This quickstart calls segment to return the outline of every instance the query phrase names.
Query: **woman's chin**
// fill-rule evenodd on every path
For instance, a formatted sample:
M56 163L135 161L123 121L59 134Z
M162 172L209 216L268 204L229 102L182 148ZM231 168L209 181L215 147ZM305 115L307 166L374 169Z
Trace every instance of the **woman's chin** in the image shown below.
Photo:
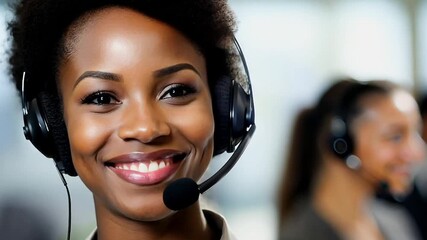
M404 197L409 194L412 190L412 186L409 182L407 183L403 183L395 184L391 183L389 187L389 192L394 196L399 198Z
M160 221L165 219L171 216L176 212L174 211L169 209L162 203L164 202L160 202L160 204L153 205L151 206L145 206L137 208L133 208L127 209L123 211L123 215L128 218L136 221L143 222L151 222Z

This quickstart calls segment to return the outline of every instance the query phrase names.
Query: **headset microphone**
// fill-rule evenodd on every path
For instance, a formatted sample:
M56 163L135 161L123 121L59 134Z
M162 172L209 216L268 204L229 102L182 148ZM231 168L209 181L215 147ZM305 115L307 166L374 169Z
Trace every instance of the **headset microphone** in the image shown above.
M168 185L165 190L163 195L163 199L164 203L169 209L174 210L181 210L191 205L197 201L199 197L199 195L203 193L215 184L231 170L245 149L256 128L255 125L252 125L245 136L228 161L224 165L221 169L218 170L215 174L205 181L198 185L195 181L189 178L183 178L176 180Z

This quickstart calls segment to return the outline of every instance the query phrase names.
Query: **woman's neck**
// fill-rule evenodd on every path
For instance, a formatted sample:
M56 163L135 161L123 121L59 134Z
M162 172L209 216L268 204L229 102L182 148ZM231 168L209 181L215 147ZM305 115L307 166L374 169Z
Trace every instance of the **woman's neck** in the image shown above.
M113 214L104 208L96 207L97 221L97 232L98 240L111 240L115 239L130 240L138 240L142 239L147 240L159 240L163 239L184 240L194 240L203 239L212 240L219 239L214 231L209 227L198 202L186 209L179 211L170 216L158 221L154 221L146 222L129 219L119 215Z
M340 162L335 159L331 159L326 161L319 174L313 192L313 205L317 212L333 226L337 230L343 235L351 239L354 237L360 237L354 239L382 239L379 229L375 221L368 208L368 204L373 195L373 188L358 172L350 169Z

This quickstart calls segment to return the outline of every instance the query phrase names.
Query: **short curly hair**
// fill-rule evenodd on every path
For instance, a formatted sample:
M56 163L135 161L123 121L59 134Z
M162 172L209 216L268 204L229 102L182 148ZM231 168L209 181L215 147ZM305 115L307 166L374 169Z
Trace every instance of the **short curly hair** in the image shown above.
M206 59L209 82L212 88L213 81L222 75L227 74L236 79L240 74L235 70L236 60L236 54L230 51L233 43L232 39L235 28L235 18L227 4L227 0L97 0L23 0L15 6L15 17L9 24L9 28L12 38L9 61L11 75L17 89L21 90L21 80L24 70L31 80L27 82L30 96L34 96L40 91L56 92L57 71L59 63L67 57L67 40L65 36L70 27L74 25L76 20L85 22L83 16L100 9L113 6L127 7L165 23L178 30L197 46Z
M15 17L9 24L12 40L9 62L12 78L18 91L21 90L23 72L26 72L25 95L26 100L36 99L44 111L44 117L49 126L49 132L31 132L30 140L45 155L54 159L59 170L73 176L77 175L72 163L66 128L62 113L61 95L57 87L59 67L74 51L74 40L82 27L91 16L97 12L110 7L118 7L131 9L168 25L180 32L201 52L205 59L207 71L208 82L214 102L213 107L215 122L215 129L214 154L222 153L229 145L228 122L224 116L229 116L229 111L219 111L223 106L223 98L218 99L217 90L223 88L224 79L237 81L244 89L249 80L239 66L245 62L234 39L235 21L233 13L229 8L226 0L22 0L14 7ZM33 125L25 123L24 131Z

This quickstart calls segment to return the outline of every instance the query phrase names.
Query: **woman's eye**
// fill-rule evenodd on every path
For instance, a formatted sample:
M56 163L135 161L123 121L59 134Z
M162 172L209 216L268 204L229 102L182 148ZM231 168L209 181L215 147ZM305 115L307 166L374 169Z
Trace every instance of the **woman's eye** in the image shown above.
M98 91L87 96L82 99L82 103L85 104L108 105L111 104L117 104L121 102L113 95L114 94L108 92Z
M394 135L390 137L390 140L394 142L400 142L400 140L404 137L401 135Z
M196 90L194 88L187 85L179 84L174 84L166 87L162 93L160 98L162 99L175 98L184 97L191 94L196 92Z

